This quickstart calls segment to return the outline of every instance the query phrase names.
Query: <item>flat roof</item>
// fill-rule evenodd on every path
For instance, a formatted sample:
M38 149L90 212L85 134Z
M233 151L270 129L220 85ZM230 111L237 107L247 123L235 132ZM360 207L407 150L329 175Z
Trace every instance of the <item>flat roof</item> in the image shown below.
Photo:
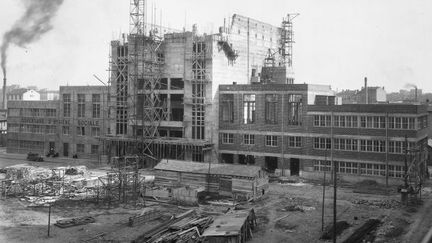
M201 174L208 174L209 170L209 163L201 162L197 162L176 160L172 160L162 159L153 169L160 170L180 172L187 172ZM210 174L217 175L226 175L235 176L250 177L254 177L258 174L262 167L257 166L243 165L238 165L215 163L210 163Z
M324 112L332 112L330 111L339 112L347 112L370 113L399 113L416 114L427 113L427 106L419 104L397 104L391 103L389 104L353 104L331 105L308 105L308 112L315 112L319 111Z
M250 213L250 210L244 210L240 211L234 211L230 213L223 215L215 217L213 223L204 231L202 235L203 237L222 236L236 236L241 234L241 229L245 223Z

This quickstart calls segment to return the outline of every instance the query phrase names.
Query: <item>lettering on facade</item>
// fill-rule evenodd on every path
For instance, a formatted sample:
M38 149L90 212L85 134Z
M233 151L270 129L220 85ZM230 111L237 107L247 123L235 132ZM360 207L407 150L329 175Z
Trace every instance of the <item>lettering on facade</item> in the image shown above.
M53 119L35 118L21 118L21 123L41 124L63 125L71 125L71 120L63 119ZM95 120L78 120L77 123L80 126L99 126L99 121Z
M99 126L99 121L85 120L78 120L78 125L81 126Z

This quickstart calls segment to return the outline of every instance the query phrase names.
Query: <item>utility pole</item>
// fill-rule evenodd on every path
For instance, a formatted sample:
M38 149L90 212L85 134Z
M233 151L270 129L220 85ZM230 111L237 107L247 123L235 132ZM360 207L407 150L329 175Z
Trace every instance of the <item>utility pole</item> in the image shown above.
M333 165L333 180L334 190L333 209L333 242L336 243L336 223L337 207L336 202L337 204L337 168L336 163L333 159L333 139L333 121L334 123L333 110L331 113L331 140L330 144L331 158L331 162Z
M51 204L49 204L49 208L48 221L48 228L47 235L49 238L50 234L50 224L51 210Z
M323 186L323 190L322 207L322 231L324 231L324 220L325 204L325 190L326 178L327 162L327 149L326 147L325 153L324 170Z

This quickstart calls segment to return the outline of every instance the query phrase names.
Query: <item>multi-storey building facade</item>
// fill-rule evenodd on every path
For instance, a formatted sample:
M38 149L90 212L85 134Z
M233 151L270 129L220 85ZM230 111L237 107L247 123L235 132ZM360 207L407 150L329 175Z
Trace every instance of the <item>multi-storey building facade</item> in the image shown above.
M388 104L354 105L335 105L333 96L328 92L317 93L311 85L267 85L220 85L219 104L219 137L219 160L224 163L257 164L271 171L279 170L285 175L297 175L308 178L321 178L324 170L330 170L330 162L336 160L341 177L351 180L373 177L377 180L385 180L386 176L394 181L400 179L404 171L405 152L407 147L407 159L409 164L415 157L424 166L428 124L426 107L419 105Z
M70 157L76 155L79 157L89 157L96 158L105 153L105 148L100 138L105 135L108 130L107 113L107 89L103 86L60 86L60 100L48 101L10 101L8 108L8 135L7 153L23 153L34 152L42 154L46 154L50 151L54 151L61 156Z
M200 161L210 161L218 148L218 121L217 90L219 85L233 83L246 84L257 81L262 77L267 80L277 80L281 83L293 82L288 66L277 62L282 41L286 46L286 39L290 38L283 28L270 25L244 16L234 15L229 25L220 28L220 33L208 35L199 34L196 27L190 32L180 32L170 31L158 36L155 32L131 33L122 41L111 41L110 88L112 113L110 117L112 136L106 138L112 148L112 156L146 153L158 158L167 158ZM263 67L266 59L272 59L275 66ZM149 143L153 146L150 152L145 150ZM162 29L158 33L164 33ZM284 52L286 56L291 55Z

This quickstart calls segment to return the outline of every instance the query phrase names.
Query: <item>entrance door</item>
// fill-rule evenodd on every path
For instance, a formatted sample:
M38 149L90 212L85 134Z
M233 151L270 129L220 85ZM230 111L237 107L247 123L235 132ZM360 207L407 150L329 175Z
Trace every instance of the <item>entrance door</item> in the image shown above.
M51 142L50 140L49 145L49 150L48 151L50 152L47 152L51 155L53 155L55 152L55 142Z
M290 161L290 172L291 176L299 176L300 166L300 162L298 158L291 158Z
M67 143L63 143L63 156L67 157L69 152L69 144Z
M276 168L278 168L278 158L276 157L270 157L266 156L265 159L265 164L266 168L269 172L274 173Z

